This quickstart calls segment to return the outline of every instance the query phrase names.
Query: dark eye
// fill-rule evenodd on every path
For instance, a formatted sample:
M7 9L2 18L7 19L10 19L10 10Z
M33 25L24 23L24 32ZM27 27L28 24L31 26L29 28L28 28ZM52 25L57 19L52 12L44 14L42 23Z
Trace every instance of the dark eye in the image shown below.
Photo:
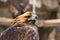
M27 16L24 18L30 18L32 16Z

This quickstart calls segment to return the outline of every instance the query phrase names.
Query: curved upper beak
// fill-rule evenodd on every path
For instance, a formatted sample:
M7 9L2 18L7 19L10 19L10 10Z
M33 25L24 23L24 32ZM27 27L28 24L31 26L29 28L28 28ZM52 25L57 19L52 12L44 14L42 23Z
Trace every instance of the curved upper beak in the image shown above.
M37 15L33 15L27 20L37 20L38 18L38 16Z

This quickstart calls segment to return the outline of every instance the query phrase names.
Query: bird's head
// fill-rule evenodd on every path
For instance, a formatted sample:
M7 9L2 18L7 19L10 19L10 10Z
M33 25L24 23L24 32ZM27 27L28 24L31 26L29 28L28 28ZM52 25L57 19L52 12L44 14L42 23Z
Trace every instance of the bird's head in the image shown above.
M16 17L13 23L13 24L24 23L30 19L31 20L32 13L29 11L27 12L26 12L23 14Z

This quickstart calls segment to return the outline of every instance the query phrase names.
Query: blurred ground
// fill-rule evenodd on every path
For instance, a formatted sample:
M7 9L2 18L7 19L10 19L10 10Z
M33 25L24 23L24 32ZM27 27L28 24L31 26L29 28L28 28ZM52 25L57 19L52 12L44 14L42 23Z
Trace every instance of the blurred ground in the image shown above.
M58 40L60 40L60 32L57 32L56 35L55 39Z

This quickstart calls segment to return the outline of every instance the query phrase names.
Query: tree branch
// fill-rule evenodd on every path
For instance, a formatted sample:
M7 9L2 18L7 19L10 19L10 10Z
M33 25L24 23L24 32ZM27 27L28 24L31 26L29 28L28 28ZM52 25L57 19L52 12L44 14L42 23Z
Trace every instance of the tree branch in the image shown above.
M60 26L60 19L56 19L52 20L39 20L37 25L40 27L44 27L42 26L47 27L58 26ZM8 27L12 24L10 23L13 22L13 19L10 18L0 17L0 25Z
M39 27L41 27L45 26L46 27L50 27L55 26L53 27L58 26L60 26L60 19L54 19L52 20L39 20L38 23Z
M8 27L10 26L12 21L14 20L10 18L0 17L0 25Z

